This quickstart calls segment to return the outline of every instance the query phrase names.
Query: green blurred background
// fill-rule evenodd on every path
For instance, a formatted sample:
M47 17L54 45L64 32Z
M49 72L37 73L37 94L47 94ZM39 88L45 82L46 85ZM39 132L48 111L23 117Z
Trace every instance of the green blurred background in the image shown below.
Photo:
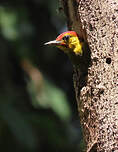
M55 152L66 152L64 151L72 152L72 151L76 152L81 151L83 144L76 102L72 79L72 72L73 74L72 66L66 55L55 47L44 46L45 42L55 39L58 34L67 30L66 25L66 19L64 16L63 10L60 3L56 0L1 0L0 3L0 151L5 152L11 151L20 152L46 152L50 151Z

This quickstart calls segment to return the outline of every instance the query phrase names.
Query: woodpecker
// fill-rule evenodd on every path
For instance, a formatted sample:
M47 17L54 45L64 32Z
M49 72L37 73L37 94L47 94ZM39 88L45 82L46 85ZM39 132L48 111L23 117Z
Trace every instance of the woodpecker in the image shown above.
M68 55L73 65L74 71L73 79L74 83L74 86L76 91L76 95L79 95L78 88L82 88L85 84L86 83L86 79L88 71L88 68L91 60L90 59L90 50L88 44L81 38L78 35L75 31L68 31L59 35L56 39L57 40L50 41L44 44L47 45L54 45L61 49L64 52Z
M59 48L68 55L70 56L70 54L72 55L81 56L83 55L82 46L83 46L83 42L79 40L78 34L74 31L68 31L66 32L65 32L59 35L56 39L57 40L50 41L44 44L45 45L54 45L58 47Z

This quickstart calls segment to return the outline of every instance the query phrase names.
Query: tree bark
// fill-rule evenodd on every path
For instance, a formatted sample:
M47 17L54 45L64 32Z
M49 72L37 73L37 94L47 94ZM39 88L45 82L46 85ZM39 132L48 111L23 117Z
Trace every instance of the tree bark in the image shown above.
M87 148L86 152L90 152L96 151L101 152L114 152L118 151L118 0L67 0L62 0L64 8L68 21L68 25L69 29L74 30L88 43L90 49L91 55L91 66L87 67L87 80L82 73L80 68L76 68L74 71L74 83L79 112L81 123L83 130L83 135L86 142ZM86 82L83 86L82 80Z

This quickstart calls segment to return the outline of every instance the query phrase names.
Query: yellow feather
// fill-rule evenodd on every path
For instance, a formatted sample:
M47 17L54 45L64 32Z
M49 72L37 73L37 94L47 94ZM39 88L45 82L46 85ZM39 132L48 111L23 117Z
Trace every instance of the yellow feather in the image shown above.
M69 47L66 47L62 45L56 46L59 48L64 51L64 52L68 54L68 53L72 53L72 52L76 54L77 55L83 56L82 55L82 44L79 40L77 36L74 36L68 33L67 33L63 36L68 35L70 35L71 36L67 42L66 43L63 39L62 43L64 43Z

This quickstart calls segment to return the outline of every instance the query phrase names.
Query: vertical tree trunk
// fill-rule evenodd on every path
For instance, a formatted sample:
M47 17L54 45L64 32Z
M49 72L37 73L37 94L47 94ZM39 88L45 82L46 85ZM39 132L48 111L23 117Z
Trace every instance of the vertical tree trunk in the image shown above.
M62 0L65 12L68 19L69 28L73 30L77 31L80 36L84 38L85 41L87 41L90 48L91 54L91 65L88 69L88 77L86 83L81 87L80 87L82 80L85 81L85 77L80 74L81 69L76 69L74 75L74 79L75 89L78 106L83 132L84 138L86 142L87 146L87 152L99 151L99 152L103 151L108 152L114 152L118 151L118 0L67 0Z

